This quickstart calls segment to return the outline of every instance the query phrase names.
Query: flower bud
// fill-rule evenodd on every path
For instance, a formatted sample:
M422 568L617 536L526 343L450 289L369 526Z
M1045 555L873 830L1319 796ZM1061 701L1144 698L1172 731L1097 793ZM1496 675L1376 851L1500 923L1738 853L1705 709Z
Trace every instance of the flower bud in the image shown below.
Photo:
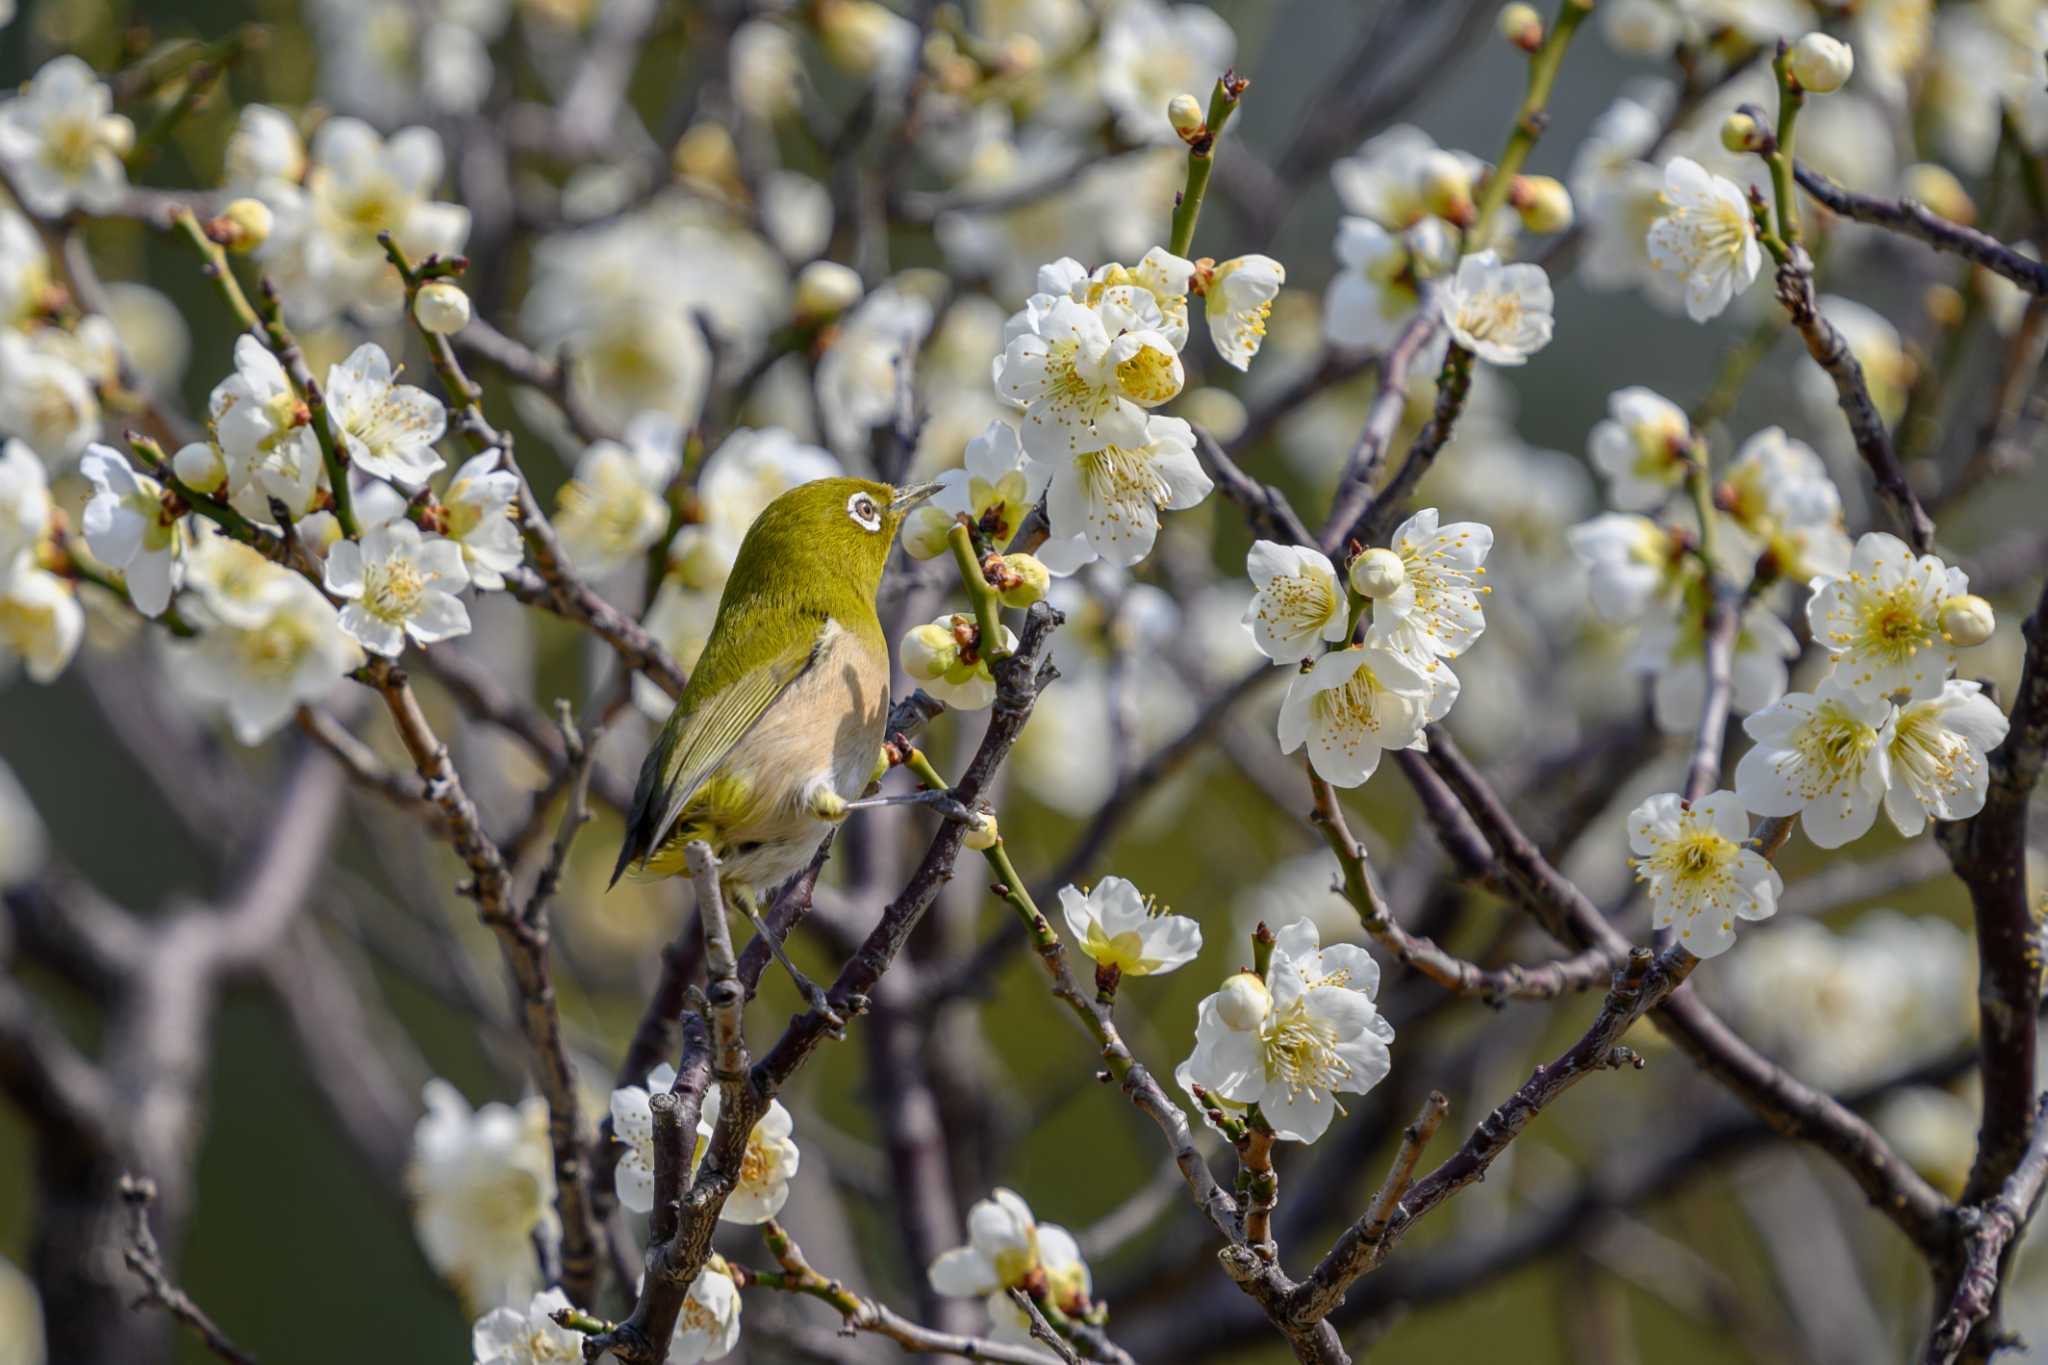
M1260 1027L1271 1012L1272 1000L1266 984L1258 975L1248 972L1240 972L1227 979L1218 993L1218 1015L1228 1027L1238 1031L1253 1031Z
M1349 575L1350 585L1362 595L1371 599L1385 598L1399 591L1406 582L1405 566L1400 556L1390 549L1376 547L1363 552L1350 564Z
M1721 125L1720 136L1721 143L1726 150L1736 153L1756 152L1764 146L1765 136L1762 126L1754 116L1740 109L1730 113Z
M133 122L125 116L114 114L103 117L99 122L98 129L100 141L117 155L124 157L135 148L136 132Z
M1050 585L1050 573L1047 567L1033 555L1028 553L1003 555L1001 564L1006 583L999 593L999 599L1005 607L1022 608L1029 607L1045 597Z
M1951 221L1968 225L1976 220L1976 208L1969 194L1957 177L1945 167L1931 163L1919 163L1907 168L1902 177L1902 186L1905 196L1921 204L1932 212Z
M329 550L344 537L337 517L331 511L321 510L301 518L294 527L299 543L317 558L324 561Z
M1839 90L1849 79L1854 67L1853 51L1847 44L1825 33L1809 32L1793 45L1787 57L1787 69L1800 86L1811 93L1824 94Z
M1418 173L1418 184L1423 202L1430 212L1451 222L1462 225L1472 218L1474 211L1471 196L1473 176L1466 163L1452 152L1436 148L1424 157Z
M1929 286L1923 296L1923 308L1929 319L1942 329L1953 329L1961 324L1966 314L1966 303L1962 294L1951 285L1937 283Z
M1206 132L1205 113L1200 101L1192 94L1184 92L1171 97L1167 107L1167 114L1170 124L1182 139L1191 143L1198 140Z
M1537 10L1530 4L1517 2L1504 5L1498 14L1497 28L1500 35L1508 42L1526 52L1534 53L1540 48L1544 35L1542 19Z
M172 459L172 469L181 483L198 493L211 494L218 492L227 480L227 469L221 453L209 442L190 443L178 450Z
M998 823L993 813L979 810L973 823L969 824L963 839L964 847L974 851L986 851L994 847L1000 840Z
M414 305L415 318L424 330L434 335L449 335L459 331L469 323L471 316L471 304L466 294L459 286L444 280L433 280L421 286L416 295Z
M797 318L805 322L821 322L839 316L859 301L863 293L863 283L858 273L842 263L818 259L805 266L798 276L795 287L794 307Z
M1549 176L1517 176L1510 186L1510 201L1529 231L1540 234L1556 233L1569 228L1574 220L1573 204L1569 192L1561 181Z
M273 214L269 207L260 200L244 197L230 202L213 224L227 249L239 253L251 251L266 243L273 227Z
M1942 635L1952 645L1965 648L1979 645L1990 639L1995 630L1995 616L1991 603L1973 593L1945 598L1939 609L1938 620Z
M960 662L959 647L954 633L942 624L927 624L915 628L904 636L899 646L899 661L907 675L918 681L929 682L941 679Z
M737 150L729 131L720 124L701 122L690 127L676 143L672 156L672 169L677 176L716 186L731 186L739 183L739 166Z

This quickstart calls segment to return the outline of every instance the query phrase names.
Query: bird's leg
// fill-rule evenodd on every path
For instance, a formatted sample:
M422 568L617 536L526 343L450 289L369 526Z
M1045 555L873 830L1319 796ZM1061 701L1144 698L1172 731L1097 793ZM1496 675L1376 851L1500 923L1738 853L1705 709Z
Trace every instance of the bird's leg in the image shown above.
M737 905L752 924L758 936L766 942L771 952L789 975L814 1012L823 1018L834 1037L844 1037L845 1020L831 1007L827 993L796 966L786 952L782 943L770 930L758 912L750 893L728 889L728 899Z
M977 823L978 818L972 810L952 796L948 790L925 790L909 793L872 796L845 803L848 811L900 805L927 805L947 819L970 824Z

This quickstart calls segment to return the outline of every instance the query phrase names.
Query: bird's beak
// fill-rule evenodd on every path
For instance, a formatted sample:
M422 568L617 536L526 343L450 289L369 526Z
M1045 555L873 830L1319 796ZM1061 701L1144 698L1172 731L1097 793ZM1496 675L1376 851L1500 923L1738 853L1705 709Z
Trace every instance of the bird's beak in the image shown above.
M902 513L926 501L941 490L942 486L938 481L902 488L897 491L889 509L893 513Z

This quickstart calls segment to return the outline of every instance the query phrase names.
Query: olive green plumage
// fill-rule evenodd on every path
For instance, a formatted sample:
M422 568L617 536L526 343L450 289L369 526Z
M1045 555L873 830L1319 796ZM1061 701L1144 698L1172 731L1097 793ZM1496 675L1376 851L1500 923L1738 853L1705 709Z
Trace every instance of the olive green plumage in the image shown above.
M883 739L888 705L889 650L874 606L885 564L904 514L931 491L834 477L798 486L772 501L747 532L724 590L709 640L676 706L643 763L615 872L657 877L679 875L684 845L701 838L721 860L726 886L742 894L771 888L802 868L823 836L870 780Z

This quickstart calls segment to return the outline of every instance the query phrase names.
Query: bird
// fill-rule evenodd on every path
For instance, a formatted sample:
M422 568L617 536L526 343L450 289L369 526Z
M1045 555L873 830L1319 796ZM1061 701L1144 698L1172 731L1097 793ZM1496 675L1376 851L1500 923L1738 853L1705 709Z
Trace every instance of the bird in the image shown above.
M799 872L880 771L890 697L891 654L874 604L892 545L906 514L940 489L938 483L901 488L863 478L815 479L784 492L765 506L742 540L702 654L641 767L612 879L659 879L685 874L685 848L702 840L719 860L721 893L747 916L817 1011L830 1022L835 1018L823 992L792 964L760 918L757 900Z

